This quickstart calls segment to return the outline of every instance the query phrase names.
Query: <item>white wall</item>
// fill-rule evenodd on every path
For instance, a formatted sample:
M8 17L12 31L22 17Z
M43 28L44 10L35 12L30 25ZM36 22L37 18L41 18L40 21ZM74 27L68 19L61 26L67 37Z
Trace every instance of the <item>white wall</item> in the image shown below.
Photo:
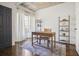
M79 3L76 3L76 29L77 27L76 36L76 49L79 55Z
M56 32L56 40L58 40L58 17L60 16L62 18L66 17L70 15L71 21L71 26L70 24L71 28L70 31L71 29L71 35L70 40L71 38L71 43L74 44L75 42L75 29L74 31L75 25L75 11L74 13L75 9L75 3L69 3L71 2L67 3L63 3L59 5L53 6L47 8L41 9L36 12L36 18L40 18L43 22L42 28L47 27L51 28L53 29L51 30Z
M16 7L14 1L13 3L9 2L4 3L6 2L0 2L0 5L6 6L7 7L12 8L12 45L16 44L15 43L16 38L17 40L17 25L16 12Z

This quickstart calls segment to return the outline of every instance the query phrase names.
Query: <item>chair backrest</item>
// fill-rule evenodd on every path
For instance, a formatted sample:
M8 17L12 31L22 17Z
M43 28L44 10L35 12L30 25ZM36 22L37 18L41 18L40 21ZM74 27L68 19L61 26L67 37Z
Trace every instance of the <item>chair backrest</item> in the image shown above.
M44 32L51 32L51 29L47 28L44 28Z

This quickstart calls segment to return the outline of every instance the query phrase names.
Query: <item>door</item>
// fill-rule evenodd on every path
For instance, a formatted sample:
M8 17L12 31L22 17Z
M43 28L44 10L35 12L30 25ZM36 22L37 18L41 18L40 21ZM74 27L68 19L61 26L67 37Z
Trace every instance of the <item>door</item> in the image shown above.
M11 13L11 9L9 8L4 9L6 10L5 14L6 13L5 17L6 15L6 19L5 22L6 22L4 26L5 28L4 32L5 31L4 33L7 34L5 36L5 40L7 45L10 46L12 45L12 22L11 18L12 20Z
M0 4L0 49L2 49L8 47L12 45L12 32L11 28L12 30L12 26L11 23L12 25L11 19L12 21L11 17L12 19L11 14L11 9L7 7L1 6Z
M3 8L4 7L0 6L0 48L4 47L3 46L3 41L4 43L3 38L3 14L2 10L3 12Z
M3 19L2 21L3 17L2 19L2 14L0 12L0 48L3 42Z

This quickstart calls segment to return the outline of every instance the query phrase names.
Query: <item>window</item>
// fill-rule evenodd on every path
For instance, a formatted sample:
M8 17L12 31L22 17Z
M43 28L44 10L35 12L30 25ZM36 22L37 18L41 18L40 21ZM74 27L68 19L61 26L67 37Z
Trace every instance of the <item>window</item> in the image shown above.
M30 32L30 16L24 15L24 34L25 36L29 34L28 33Z
M18 37L23 37L20 39L25 39L28 35L30 31L30 16L25 14L24 12L17 12L17 27Z

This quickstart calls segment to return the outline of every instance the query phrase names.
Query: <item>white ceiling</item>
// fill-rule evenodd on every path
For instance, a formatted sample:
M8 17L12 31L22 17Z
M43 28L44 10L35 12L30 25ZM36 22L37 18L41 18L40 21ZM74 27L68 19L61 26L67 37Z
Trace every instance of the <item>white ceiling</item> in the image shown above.
M57 5L62 3L64 2L26 2L19 4L22 5L24 7L29 9L33 11L36 11L40 9L47 8L48 7Z

